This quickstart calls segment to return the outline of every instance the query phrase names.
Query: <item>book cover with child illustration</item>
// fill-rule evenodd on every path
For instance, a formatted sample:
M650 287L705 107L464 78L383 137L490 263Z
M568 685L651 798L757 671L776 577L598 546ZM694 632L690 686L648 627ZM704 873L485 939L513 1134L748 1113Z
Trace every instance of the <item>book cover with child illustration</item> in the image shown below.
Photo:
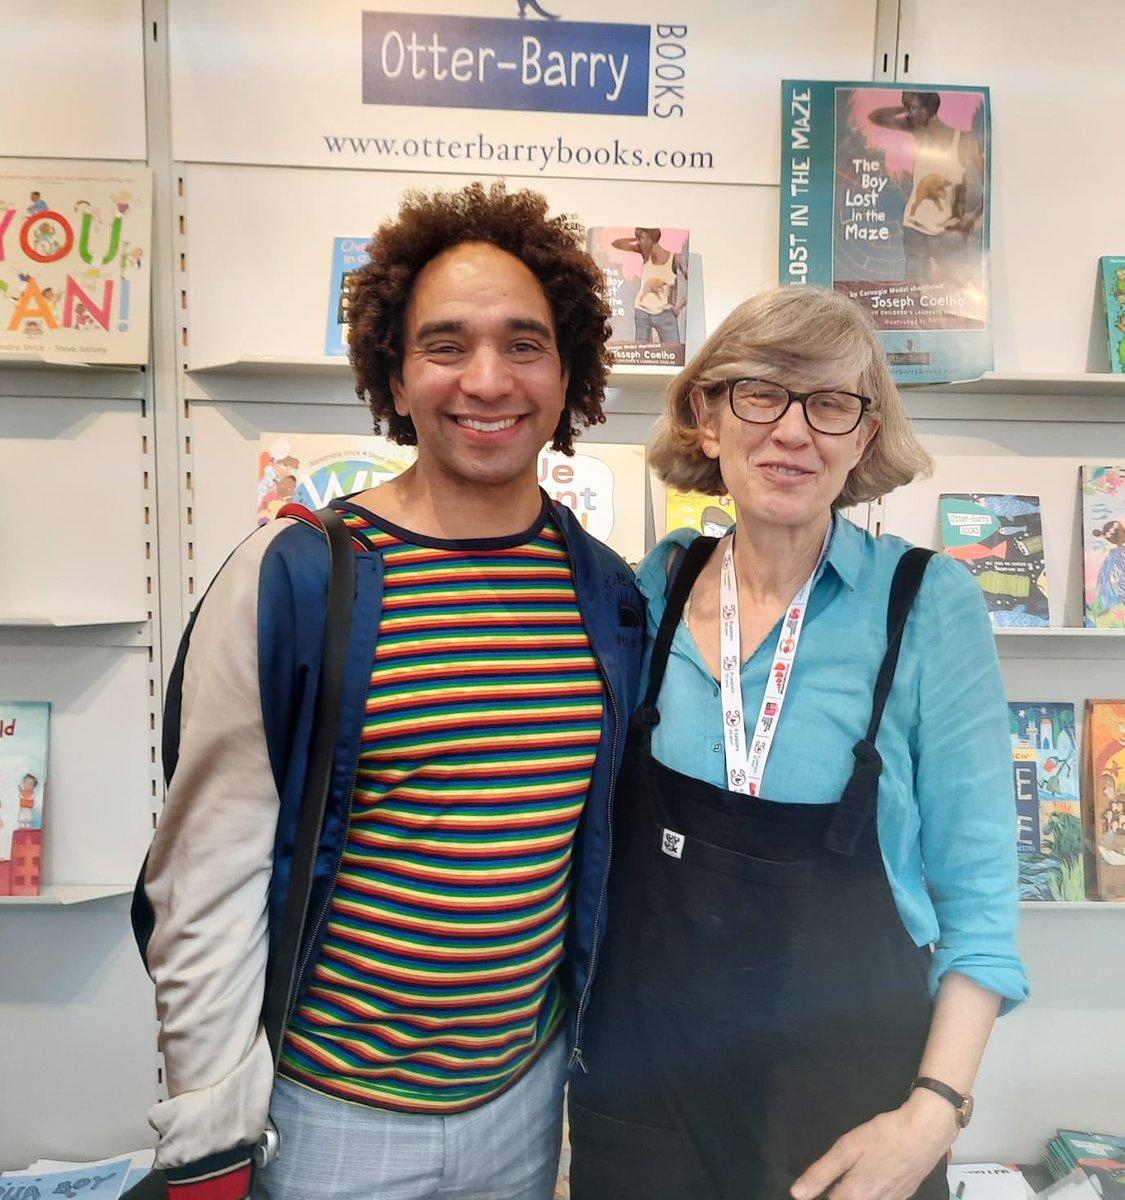
M152 176L146 167L129 164L87 171L68 161L0 161L0 355L37 355L45 359L113 365L147 364L149 353L150 267L152 204Z
M259 445L257 496L258 525L268 523L286 504L295 503L315 511L335 499L381 485L407 469L417 456L414 447L399 445L379 436L288 433L262 433ZM641 445L585 443L571 456L543 449L537 461L538 483L550 499L571 508L585 529L635 565L645 550L645 448Z
M39 895L41 881L44 797L47 784L50 705L46 702L30 701L0 702L0 895L29 896Z

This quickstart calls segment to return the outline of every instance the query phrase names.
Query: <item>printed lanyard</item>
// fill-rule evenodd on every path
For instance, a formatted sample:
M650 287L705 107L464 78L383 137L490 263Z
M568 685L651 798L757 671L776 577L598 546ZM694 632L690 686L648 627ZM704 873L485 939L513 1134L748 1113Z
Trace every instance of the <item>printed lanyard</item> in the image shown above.
M740 674L741 661L738 593L733 561L733 533L727 536L722 558L720 603L721 631L721 687L726 755L727 781L730 790L753 796L758 795L782 709L799 642L808 601L817 572L829 546L833 526L831 520L821 551L811 574L789 605L783 621L752 741L747 743Z

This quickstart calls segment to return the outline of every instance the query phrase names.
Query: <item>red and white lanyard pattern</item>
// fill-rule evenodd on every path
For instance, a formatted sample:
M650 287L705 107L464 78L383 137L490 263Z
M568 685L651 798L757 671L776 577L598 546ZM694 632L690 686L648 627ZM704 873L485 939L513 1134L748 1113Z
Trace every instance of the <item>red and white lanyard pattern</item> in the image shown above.
M721 566L720 615L721 689L728 789L752 796L760 795L760 787L782 710L801 634L808 601L815 578L829 547L833 525L831 520L821 550L812 572L787 608L779 635L753 737L747 742L740 673L741 661L738 590L733 561L733 533L726 537Z

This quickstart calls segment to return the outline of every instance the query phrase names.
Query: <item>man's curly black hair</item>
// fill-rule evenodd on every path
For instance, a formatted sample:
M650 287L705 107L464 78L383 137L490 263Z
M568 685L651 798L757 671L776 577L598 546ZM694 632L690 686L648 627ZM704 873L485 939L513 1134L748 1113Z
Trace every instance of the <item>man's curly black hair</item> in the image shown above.
M455 192L407 192L397 216L379 227L369 250L371 261L351 275L348 312L350 359L356 378L356 395L369 404L377 433L385 419L387 436L398 444L417 444L413 421L396 413L389 381L403 366L405 313L418 275L431 260L461 243L486 242L520 259L536 276L550 304L561 361L569 376L565 405L550 448L570 454L578 427L604 422L604 394L611 358L606 346L611 331L602 273L584 249L584 227L571 215L548 217L546 198L528 189L510 193L499 180L487 188L477 181Z

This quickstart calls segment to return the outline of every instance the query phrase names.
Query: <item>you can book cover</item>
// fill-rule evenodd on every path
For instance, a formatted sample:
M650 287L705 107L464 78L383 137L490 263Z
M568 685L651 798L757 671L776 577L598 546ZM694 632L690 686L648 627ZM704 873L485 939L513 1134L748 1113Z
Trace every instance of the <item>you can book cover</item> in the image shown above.
M133 165L85 171L73 163L11 160L0 164L0 354L37 354L47 359L119 365L140 365L148 362L149 342L151 214L151 174L147 168Z

